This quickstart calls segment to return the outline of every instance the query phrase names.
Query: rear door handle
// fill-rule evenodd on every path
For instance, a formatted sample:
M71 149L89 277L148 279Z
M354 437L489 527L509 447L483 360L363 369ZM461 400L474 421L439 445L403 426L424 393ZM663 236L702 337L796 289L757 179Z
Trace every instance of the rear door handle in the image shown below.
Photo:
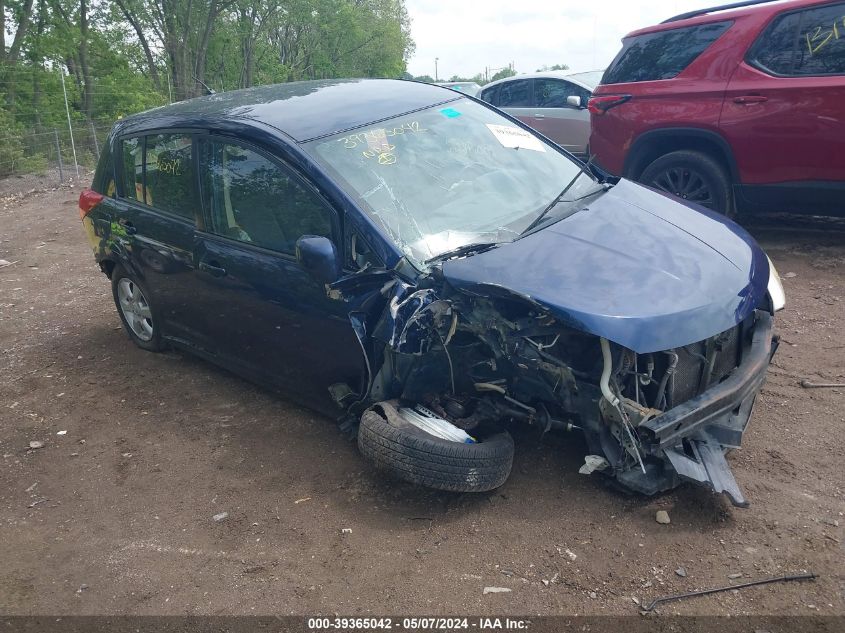
M225 268L219 266L217 262L213 262L209 263L205 262L199 262L199 270L206 272L215 277L221 277L226 276L227 272Z
M127 234L134 234L138 231L131 221L123 219L118 220L118 224L122 226L125 230Z
M535 113L537 114L532 115L536 118L540 119L545 118L545 115L540 113Z
M733 99L734 103L741 104L749 104L766 102L768 99L768 97L760 95L748 95L744 96L738 96Z

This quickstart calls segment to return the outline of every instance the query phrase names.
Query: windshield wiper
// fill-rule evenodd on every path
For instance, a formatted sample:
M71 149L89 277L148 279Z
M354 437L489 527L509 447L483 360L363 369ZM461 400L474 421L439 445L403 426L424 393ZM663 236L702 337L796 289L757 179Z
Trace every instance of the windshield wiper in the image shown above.
M436 255L424 261L425 265L432 262L444 260L451 258L487 250L493 247L498 246L499 242L477 242L463 245Z
M587 162L583 164L576 174L567 184L562 190L521 233L520 235L524 235L539 225L541 221L545 218L549 211L553 208L561 201L564 196L580 177L590 166L595 155L594 154L589 157Z

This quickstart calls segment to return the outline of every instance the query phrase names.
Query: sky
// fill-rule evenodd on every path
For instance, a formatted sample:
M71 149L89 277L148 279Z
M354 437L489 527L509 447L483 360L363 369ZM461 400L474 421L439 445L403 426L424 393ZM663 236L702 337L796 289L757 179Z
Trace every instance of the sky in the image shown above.
M517 73L533 72L544 65L567 64L573 72L604 69L620 49L622 37L630 31L657 23L679 13L725 3L721 0L649 0L645 2L618 0L531 0L525 3L515 0L487 0L457 3L440 0L405 0L412 21L411 32L417 48L408 65L408 71L414 76L435 73L435 58L439 58L438 74L441 81L455 75L472 77L486 67L501 68L513 62Z

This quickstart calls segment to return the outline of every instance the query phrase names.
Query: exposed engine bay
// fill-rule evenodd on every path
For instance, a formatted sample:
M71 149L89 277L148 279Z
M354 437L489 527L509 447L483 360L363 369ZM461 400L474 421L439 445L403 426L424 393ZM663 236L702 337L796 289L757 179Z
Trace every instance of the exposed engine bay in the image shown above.
M375 405L385 419L398 420L397 407L418 419L442 420L470 435L488 424L526 424L544 434L553 430L582 432L590 452L580 473L601 472L626 488L645 494L654 494L690 480L727 494L735 506L747 504L723 456L727 450L738 446L776 342L771 336L771 314L758 309L738 325L707 339L678 348L643 354L563 323L534 301L497 287L478 294L454 290L434 273L416 288L394 279L381 289L389 304L372 331L367 333L371 346L368 361L371 375L368 394L356 407Z

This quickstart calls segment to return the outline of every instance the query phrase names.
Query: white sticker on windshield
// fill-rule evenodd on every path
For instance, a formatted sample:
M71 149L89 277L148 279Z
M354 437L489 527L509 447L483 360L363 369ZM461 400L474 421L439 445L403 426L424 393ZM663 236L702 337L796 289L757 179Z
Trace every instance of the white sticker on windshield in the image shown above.
M536 137L527 131L515 126L511 126L491 124L485 124L502 145L507 148L526 149L535 151L546 152L545 148L540 139Z

